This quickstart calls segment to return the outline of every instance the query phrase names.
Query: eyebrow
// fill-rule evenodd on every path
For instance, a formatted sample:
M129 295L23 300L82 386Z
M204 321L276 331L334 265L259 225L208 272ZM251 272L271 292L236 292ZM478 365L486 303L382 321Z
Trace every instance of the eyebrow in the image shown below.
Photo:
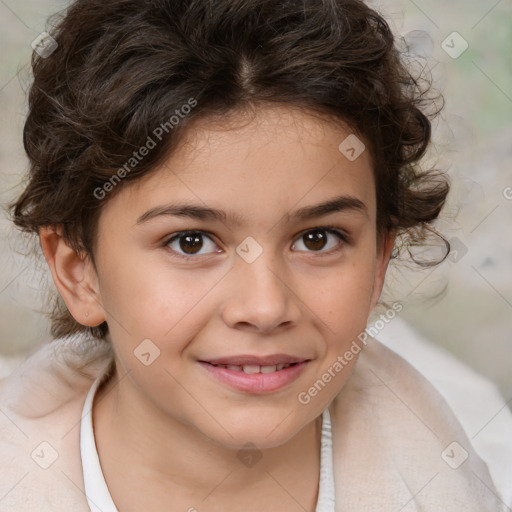
M137 218L136 225L141 224L160 216L171 216L184 217L203 220L215 220L234 225L240 225L244 223L244 218L232 212L226 212L222 210L198 205L186 204L169 204L151 208ZM346 211L360 213L368 216L368 211L366 205L359 199L353 196L344 195L336 197L324 202L301 208L284 216L288 221L295 219L304 221L328 215L334 213Z

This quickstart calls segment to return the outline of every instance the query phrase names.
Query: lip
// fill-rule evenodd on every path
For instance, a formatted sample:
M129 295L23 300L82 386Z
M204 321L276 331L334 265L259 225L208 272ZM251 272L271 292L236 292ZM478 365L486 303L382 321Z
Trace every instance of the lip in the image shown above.
M309 359L302 357L286 354L272 354L266 356L244 355L231 356L221 357L214 359L201 360L200 362L204 362L212 364L231 365L242 366L247 365L270 366L280 364L301 363L309 360Z
M215 366L209 362L199 360L199 364L212 376L217 380L226 385L239 391L255 394L264 394L273 392L281 389L289 385L296 380L310 361L303 359L294 365L275 372L247 374L243 371L230 370L226 368ZM253 358L252 361L263 361L268 362L271 358ZM227 358L221 360L242 360L235 358ZM251 364L262 366L267 365L254 362ZM285 362L273 364L285 364L291 361L283 361ZM225 363L214 363L217 364L227 364ZM249 360L245 357L244 361ZM229 364L236 364L230 362Z

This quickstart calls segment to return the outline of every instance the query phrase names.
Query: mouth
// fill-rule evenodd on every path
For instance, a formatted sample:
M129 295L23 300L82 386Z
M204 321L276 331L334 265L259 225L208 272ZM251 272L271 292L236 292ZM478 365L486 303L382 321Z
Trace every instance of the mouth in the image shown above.
M197 362L212 376L223 384L240 391L258 394L267 393L279 390L292 383L302 372L311 359L281 354L263 357L251 356L235 356L210 360L201 360Z
M288 363L284 364L282 363L275 365L259 365L247 364L243 365L221 364L216 364L205 362L205 363L219 368L223 368L231 371L242 372L246 374L251 374L262 373L266 374L284 370L285 369L301 363Z

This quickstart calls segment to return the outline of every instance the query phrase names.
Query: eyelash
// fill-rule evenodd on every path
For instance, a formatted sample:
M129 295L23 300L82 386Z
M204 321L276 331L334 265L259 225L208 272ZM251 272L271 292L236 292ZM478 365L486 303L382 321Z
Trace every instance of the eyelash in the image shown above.
M344 246L351 243L349 235L335 226L331 225L323 225L307 229L300 234L294 241L299 241L301 237L308 233L316 231L324 231L328 233L336 235L340 238L341 242L337 247L329 249L328 251L304 251L310 253L315 254L320 257L324 256L328 256L343 249ZM203 256L209 256L207 255L201 255L197 256L191 255L186 255L178 253L169 247L169 244L176 240L188 235L204 235L211 239L214 243L213 234L202 230L185 230L176 233L164 241L162 245L167 249L168 249L172 256L188 261L188 260L197 259Z

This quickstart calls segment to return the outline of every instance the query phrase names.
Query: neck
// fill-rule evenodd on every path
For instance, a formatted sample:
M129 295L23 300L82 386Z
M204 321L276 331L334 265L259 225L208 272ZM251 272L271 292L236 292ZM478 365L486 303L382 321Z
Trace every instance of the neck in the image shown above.
M96 443L107 485L112 488L107 476L120 475L130 475L130 468L137 468L137 475L145 475L153 490L155 482L162 482L168 493L171 487L187 494L206 496L222 482L222 494L232 496L243 494L248 497L253 490L256 496L268 492L270 487L278 489L277 498L285 493L298 497L296 501L315 506L317 495L320 459L321 417L317 418L284 444L251 455L260 458L255 465L251 459L241 460L239 450L224 447L211 440L195 428L167 415L148 399L126 375L121 379L116 373L98 389L95 399L93 418L95 426Z

